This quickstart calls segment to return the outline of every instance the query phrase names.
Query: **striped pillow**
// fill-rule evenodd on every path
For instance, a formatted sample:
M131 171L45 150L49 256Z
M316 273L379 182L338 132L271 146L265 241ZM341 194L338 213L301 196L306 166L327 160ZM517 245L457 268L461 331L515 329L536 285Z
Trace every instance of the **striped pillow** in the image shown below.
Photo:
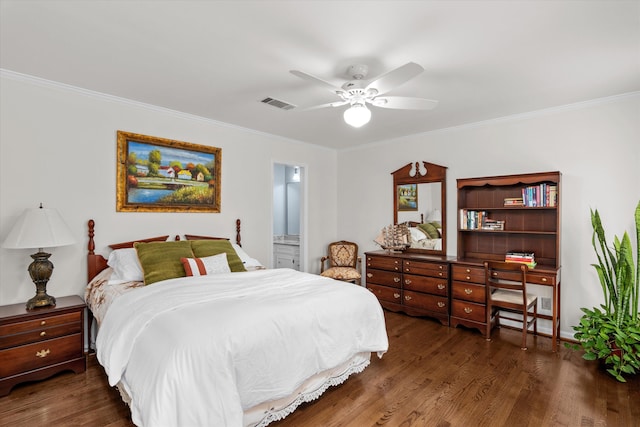
M199 258L181 258L181 261L184 267L186 276L201 276L220 273L227 273L232 272L227 261L227 254L223 252L219 254L207 257Z

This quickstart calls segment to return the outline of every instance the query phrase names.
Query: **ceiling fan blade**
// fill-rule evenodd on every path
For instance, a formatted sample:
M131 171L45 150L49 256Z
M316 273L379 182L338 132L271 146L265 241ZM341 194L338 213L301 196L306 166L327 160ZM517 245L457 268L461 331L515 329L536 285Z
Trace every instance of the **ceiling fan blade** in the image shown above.
M408 97L390 96L386 97L377 97L370 101L371 104L377 107L396 109L426 110L429 110L435 108L439 101L429 99Z
M309 81L334 93L339 95L345 91L343 89L330 83L319 78L304 72L296 70L290 70L290 73L305 80Z
M375 80L369 83L365 90L373 89L377 90L377 94L383 94L399 86L423 72L424 68L416 63L410 62L409 63L390 71L382 75Z
M345 105L350 103L347 101L336 101L338 102L334 102L313 106L300 108L298 111L305 111L318 109L330 107L337 107Z

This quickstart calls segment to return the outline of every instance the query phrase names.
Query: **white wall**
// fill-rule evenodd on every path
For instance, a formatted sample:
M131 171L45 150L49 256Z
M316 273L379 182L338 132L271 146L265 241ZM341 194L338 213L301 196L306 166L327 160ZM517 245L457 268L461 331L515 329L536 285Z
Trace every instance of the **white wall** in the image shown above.
M447 253L455 256L457 252L456 227L457 196L455 179L462 178L550 171L562 171L561 218L562 229L561 252L561 328L564 336L572 336L571 325L576 324L581 315L579 308L597 306L602 300L598 278L590 264L596 261L591 244L591 229L589 208L596 208L600 211L609 240L615 234L621 235L624 231L634 232L633 211L640 198L640 93L628 95L446 130L417 135L367 147L340 152L339 161L338 233L340 237L358 242L363 252L378 249L373 241L379 229L393 221L393 193L391 172L411 162L426 161L447 167ZM545 296L545 289L537 289L541 296Z
M334 239L337 226L336 188L337 164L336 151L259 133L179 113L74 89L3 71L0 80L0 241L4 240L18 217L26 207L36 207L41 202L47 207L56 208L67 222L76 238L75 245L49 249L55 269L47 289L52 296L83 295L86 279L87 220L95 219L97 253L108 254L107 244L158 235L191 233L235 237L235 218L242 219L242 244L249 253L266 265L271 265L272 162L305 165L307 193L313 195L306 200L309 226L305 249L312 272L328 243ZM221 214L189 213L119 213L115 211L116 191L116 130L121 130L222 148ZM35 250L16 250L0 249L0 304L24 302L35 294L35 288L26 271Z

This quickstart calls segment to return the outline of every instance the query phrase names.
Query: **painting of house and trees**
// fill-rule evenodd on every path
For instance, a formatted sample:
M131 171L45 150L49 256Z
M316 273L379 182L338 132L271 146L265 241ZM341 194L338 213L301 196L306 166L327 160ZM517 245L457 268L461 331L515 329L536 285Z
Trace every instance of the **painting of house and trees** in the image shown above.
M136 212L220 212L221 149L214 147L126 132L118 130L117 137L118 152L117 175L117 211Z

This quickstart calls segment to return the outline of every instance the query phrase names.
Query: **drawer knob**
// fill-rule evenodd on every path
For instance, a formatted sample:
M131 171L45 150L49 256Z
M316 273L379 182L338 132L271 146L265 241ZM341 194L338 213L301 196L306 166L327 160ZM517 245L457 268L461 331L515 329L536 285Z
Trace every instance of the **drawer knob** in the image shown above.
M473 310L473 309L469 307L465 307L464 309L465 313L470 314Z
M471 270L467 268L466 271L466 273L470 273Z
M46 321L44 320L42 320L40 324L42 326L46 325Z
M445 305L445 303L440 301L438 303L437 301L437 306L441 308L443 308Z
M546 282L547 280L548 279L544 277L540 280L542 280L542 282Z
M367 273L367 277L369 278L373 277L373 274L371 273Z
M44 358L45 357L49 355L50 351L50 349L43 349L43 350L36 352L36 357Z
M411 284L411 280L409 279L405 279L405 284L409 285Z
M410 272L410 269L408 268L405 269L406 272Z
M471 279L470 276L466 276L466 280L470 280Z
M493 272L492 275L494 276L498 276L498 273L497 272Z
M443 266L441 265L439 265L439 269L442 270L443 268Z
M408 301L412 299L413 298L409 295L405 295L405 300Z
M393 281L396 283L400 282L401 279L399 277L395 277L394 276Z
M441 277L444 275L442 274L444 273L440 272L437 274Z
M398 267L395 267L394 270L397 271L398 271Z
M46 331L42 331L40 334L41 338L42 337L46 336Z
M395 299L399 299L400 298L400 294L398 293L394 293L393 295Z
M466 288L465 287L464 292L468 295L472 294L473 290L468 288Z
M437 285L437 287L440 291L441 290L445 289L446 286L443 284L441 283Z

